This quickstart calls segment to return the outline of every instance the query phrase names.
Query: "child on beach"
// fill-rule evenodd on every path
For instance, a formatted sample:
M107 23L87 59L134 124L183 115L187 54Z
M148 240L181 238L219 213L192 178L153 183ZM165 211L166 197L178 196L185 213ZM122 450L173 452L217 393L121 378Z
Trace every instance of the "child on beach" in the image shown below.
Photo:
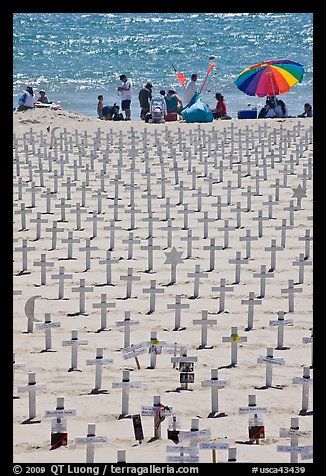
M99 95L98 97L97 112L99 118L102 119L102 111L104 106L103 105L103 95Z
M211 109L212 114L213 112L214 119L224 118L228 118L229 117L227 113L226 104L226 103L222 94L220 93L216 93L215 98L217 99L217 103L215 108Z

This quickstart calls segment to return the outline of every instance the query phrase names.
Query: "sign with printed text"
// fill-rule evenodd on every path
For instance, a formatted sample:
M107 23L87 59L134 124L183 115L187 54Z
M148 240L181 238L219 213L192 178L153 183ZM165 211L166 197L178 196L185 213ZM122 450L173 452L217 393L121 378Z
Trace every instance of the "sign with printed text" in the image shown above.
M113 359L111 358L100 358L96 359L86 359L86 365L104 365L108 364L113 363Z
M75 416L76 414L76 410L74 409L56 409L54 410L46 410L45 413L45 417L56 417Z
M37 323L36 322L35 327L37 330L41 330L49 328L57 328L61 327L61 323L59 322L50 322L48 323Z
M278 445L277 447L277 451L280 452L288 452L301 453L308 452L312 451L313 447L314 446L292 446L282 445Z
M290 437L294 435L300 437L307 437L311 436L311 430L301 430L293 428L288 428L290 429L284 428L280 428L279 432L279 436L282 438L286 438Z
M225 450L229 449L229 444L227 443L209 442L200 442L199 444L199 448L202 449L210 449L221 450Z
M143 385L142 384L140 381L123 381L119 382L112 382L112 388L128 388L132 387L133 388L139 388Z
M168 456L167 458L167 462L176 463L199 463L199 456Z
M211 435L211 430L209 429L201 429L203 430L187 431L180 431L179 435L179 439L181 440L188 439L193 440L191 439L210 437Z
M107 437L103 436L86 436L84 437L76 437L74 441L75 441L75 444L96 444L107 443Z
M285 362L283 358L276 358L264 356L260 356L257 358L257 362L260 363L271 363L277 365L281 365L279 366L285 365Z
M298 377L294 377L292 381L293 384L312 385L313 383L313 378Z
M311 343L313 342L313 337L304 337L303 336L302 341L304 344Z
M239 414L256 413L264 413L268 411L267 407L261 406L251 406L253 407L248 406L250 407L240 407L239 410Z
M289 325L293 325L294 322L293 319L288 319L286 320L273 320L269 321L269 325L272 326Z
M207 386L211 386L219 388L225 388L225 387L230 385L229 381L220 379L213 379L209 380L202 380L202 386L207 387Z

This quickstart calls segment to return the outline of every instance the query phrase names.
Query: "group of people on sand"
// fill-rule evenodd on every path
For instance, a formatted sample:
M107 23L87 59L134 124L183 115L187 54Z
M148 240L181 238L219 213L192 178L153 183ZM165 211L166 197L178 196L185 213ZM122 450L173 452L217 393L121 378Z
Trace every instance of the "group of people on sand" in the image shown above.
M39 96L37 99L35 98L34 91L32 86L27 86L25 90L18 100L18 104L17 111L23 111L37 107L49 107L57 109L61 109L60 105L55 105L51 100L50 102L46 95L46 91L42 89L38 92Z
M159 95L153 96L153 86L151 82L147 82L138 92L138 98L140 109L140 118L146 122L151 122L153 114L153 107L157 107L161 105L162 122L180 118L183 110L190 102L198 90L197 78L197 74L193 73L183 92L182 100L173 87L167 90L161 89ZM104 106L103 99L103 95L98 96L97 110L98 118L106 120L131 120L131 108L133 84L131 79L124 74L120 76L121 85L117 89L121 96L121 108L122 112L120 112L120 106L115 103L110 106ZM216 106L211 110L215 119L230 119L227 113L226 101L221 93L216 93L215 97L217 101Z
M288 112L287 106L283 100L279 99L275 96L267 96L265 104L260 111L257 118L285 118L289 117ZM304 112L297 117L312 117L313 115L312 110L312 106L308 103L304 103Z

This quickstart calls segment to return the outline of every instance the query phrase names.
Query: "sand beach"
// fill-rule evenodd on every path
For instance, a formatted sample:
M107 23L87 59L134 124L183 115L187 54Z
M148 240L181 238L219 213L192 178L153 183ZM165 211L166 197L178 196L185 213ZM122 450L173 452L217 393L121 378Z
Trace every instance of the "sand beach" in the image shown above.
M303 399L303 385L292 381L308 372L312 380L311 343L302 340L312 336L313 264L313 185L312 168L313 146L313 118L246 120L218 120L211 123L184 123L146 124L141 121L116 122L104 121L64 110L35 110L13 113L13 310L13 347L16 362L25 364L14 369L13 431L15 463L85 463L87 446L76 443L76 437L85 437L90 423L96 424L96 435L106 437L106 442L94 446L94 462L99 463L116 463L118 450L125 449L127 463L167 463L167 457L180 454L167 452L167 446L189 445L189 440L171 441L167 432L173 415L177 418L179 430L190 431L192 419L197 419L199 430L210 429L198 442L226 443L236 450L237 461L252 463L289 463L291 455L277 447L290 445L290 437L280 437L280 428L290 429L292 419L297 418L302 435L297 439L300 446L312 446L313 398L312 384ZM59 396L64 398L64 408L76 411L66 419L68 444L51 450L51 417L45 417L46 410L55 410ZM135 438L131 415L142 414L142 406L152 406L155 396L172 411L159 424L160 437L155 439L153 416L141 415L144 439L141 444ZM257 407L266 407L261 415L264 437L251 442L248 433L248 414L239 412L239 408L248 406L249 395L255 395ZM181 384L178 366L171 362L174 343L184 347L188 357L195 357L193 383ZM143 352L136 358L124 359L124 328L115 324L128 316L137 323L130 327L130 344L142 344ZM122 415L122 388L113 388L112 383L122 381L124 370L129 370L130 380L140 383L129 390L128 415ZM46 384L36 392L36 415L30 420L29 392L18 390L28 383L28 373L35 373L36 384ZM85 363L95 358L98 349L103 349L103 358L114 360L102 366L101 388L94 391L96 368ZM71 347L61 343L71 339L74 330L87 344L78 346L77 367L71 368ZM226 380L211 401L212 389L201 382L211 380L211 369L218 369L218 379ZM237 365L231 365L231 342L223 342L223 338L232 336L232 328L237 327ZM256 360L267 355L267 348L273 352L272 383L266 386L266 362ZM45 331L36 327L47 319L60 324L51 328L51 347L46 350ZM212 451L193 447L193 453L200 463L212 463ZM278 349L278 326L269 323L285 318L283 345ZM312 463L312 449L296 454L299 463ZM211 289L221 286L221 279L229 289L222 312L220 291ZM183 303L179 328L175 330L175 302ZM228 450L216 449L216 461L228 462ZM211 322L205 335L201 325L193 322L206 318ZM256 301L252 316L246 303L253 296ZM58 273L67 274L60 295ZM238 279L235 262L238 252L242 261ZM128 295L127 274L136 278ZM261 297L261 276L265 269L265 291ZM272 262L271 247L276 247L275 267ZM112 263L109 274L106 262L109 256ZM99 304L111 303L102 312ZM55 241L53 227L59 228ZM217 246L213 255L208 246ZM21 247L28 248L25 259Z

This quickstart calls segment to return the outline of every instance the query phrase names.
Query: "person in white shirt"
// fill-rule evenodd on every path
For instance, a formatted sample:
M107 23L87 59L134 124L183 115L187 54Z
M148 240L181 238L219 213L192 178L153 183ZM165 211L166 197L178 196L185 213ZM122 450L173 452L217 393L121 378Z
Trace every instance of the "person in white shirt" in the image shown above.
M117 88L120 93L121 93L121 106L123 112L124 110L125 114L125 120L130 120L131 118L131 108L130 108L132 96L132 83L131 79L128 79L126 75L122 74L121 76L120 74L120 80L122 81L123 85Z
M188 83L185 89L184 94L184 99L183 103L186 105L189 103L197 90L197 74L193 73L191 76L191 80Z
M27 86L26 89L23 94L19 99L18 101L19 107L18 105L17 111L25 111L25 110L34 108L35 99L33 89L31 86Z

